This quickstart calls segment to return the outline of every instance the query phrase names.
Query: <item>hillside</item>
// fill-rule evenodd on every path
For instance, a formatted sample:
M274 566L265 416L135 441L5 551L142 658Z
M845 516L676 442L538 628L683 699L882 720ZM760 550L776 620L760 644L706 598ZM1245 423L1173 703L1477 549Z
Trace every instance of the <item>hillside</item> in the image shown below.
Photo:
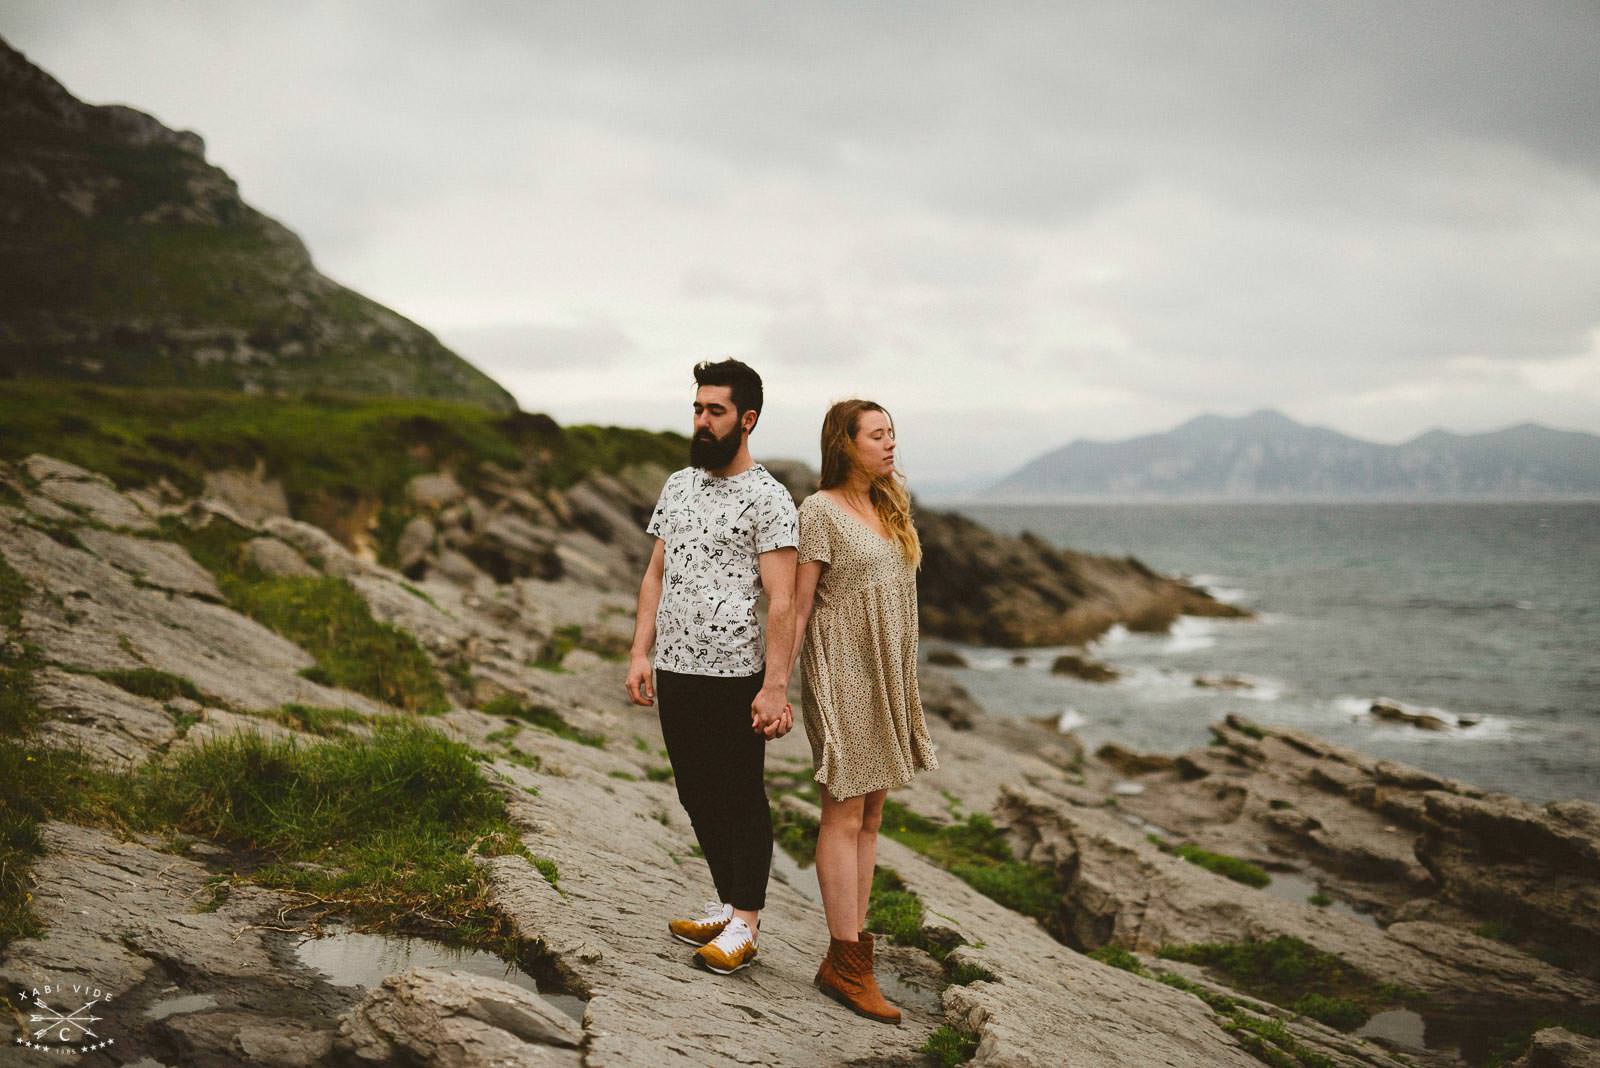
M1127 499L1321 499L1336 498L1425 499L1600 497L1600 437L1527 424L1495 432L1461 436L1436 429L1397 446L1368 442L1327 429L1302 425L1279 413L1263 410L1242 417L1200 416L1168 432L1109 442L1078 440L1037 457L987 490L986 497L1018 501L1096 498Z
M196 133L175 131L129 106L87 106L5 41L0 41L0 378L35 377L282 393L329 390L453 399L509 412L516 407L511 395L415 323L318 273L300 238L244 201L230 175L206 161L203 141Z

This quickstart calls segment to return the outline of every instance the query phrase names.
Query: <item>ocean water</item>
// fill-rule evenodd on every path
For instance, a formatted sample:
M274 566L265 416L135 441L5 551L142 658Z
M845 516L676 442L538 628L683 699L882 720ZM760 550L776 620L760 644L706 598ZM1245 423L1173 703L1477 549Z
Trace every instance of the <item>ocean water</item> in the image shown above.
M1003 650L929 642L961 651L971 666L957 671L962 683L993 712L1055 718L1093 747L1107 740L1172 754L1207 741L1208 725L1232 710L1266 723L1296 727L1354 748L1538 802L1575 797L1600 802L1600 503L1215 503L958 506L959 511L999 532L1029 530L1058 545L1091 552L1136 556L1159 571L1181 575L1258 614L1253 621L1182 618L1169 635L1138 635L1115 628L1090 649L1124 673L1114 684L1089 684L1049 673L1057 649ZM1434 732L1381 720L1368 711L1378 697L1445 719L1449 729ZM1253 688L1225 691L1195 687L1196 675L1243 675Z

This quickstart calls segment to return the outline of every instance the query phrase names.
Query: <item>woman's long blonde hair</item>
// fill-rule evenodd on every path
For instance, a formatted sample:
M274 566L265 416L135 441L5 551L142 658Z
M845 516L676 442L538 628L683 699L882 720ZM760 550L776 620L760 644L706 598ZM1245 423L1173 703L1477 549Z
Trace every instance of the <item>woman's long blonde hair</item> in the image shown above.
M853 470L860 466L854 442L862 413L872 411L882 412L893 428L892 416L878 403L860 399L850 399L834 403L825 415L821 432L821 489L837 488L847 483ZM907 561L915 568L920 565L922 555L920 542L913 522L910 496L903 477L897 470L888 475L872 479L869 488L869 499L880 521Z

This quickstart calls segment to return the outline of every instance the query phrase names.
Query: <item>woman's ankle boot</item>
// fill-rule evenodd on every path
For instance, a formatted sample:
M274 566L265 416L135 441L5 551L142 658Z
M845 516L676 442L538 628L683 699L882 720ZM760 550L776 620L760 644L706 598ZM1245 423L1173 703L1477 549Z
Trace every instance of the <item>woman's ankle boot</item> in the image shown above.
M831 938L828 954L817 973L816 984L826 993L860 1015L886 1023L899 1024L901 1012L885 1000L872 972L872 942L848 941Z

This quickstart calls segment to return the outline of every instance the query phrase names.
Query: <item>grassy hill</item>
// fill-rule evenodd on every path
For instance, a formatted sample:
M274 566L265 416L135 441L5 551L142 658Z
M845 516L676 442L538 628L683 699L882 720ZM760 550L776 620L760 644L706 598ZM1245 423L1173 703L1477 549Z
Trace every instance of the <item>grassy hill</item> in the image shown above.
M299 237L243 201L232 178L205 160L203 140L194 133L173 131L131 107L86 105L10 46L0 40L0 378L49 378L291 394L316 389L452 399L510 412L516 403L506 391L415 323L319 274Z

